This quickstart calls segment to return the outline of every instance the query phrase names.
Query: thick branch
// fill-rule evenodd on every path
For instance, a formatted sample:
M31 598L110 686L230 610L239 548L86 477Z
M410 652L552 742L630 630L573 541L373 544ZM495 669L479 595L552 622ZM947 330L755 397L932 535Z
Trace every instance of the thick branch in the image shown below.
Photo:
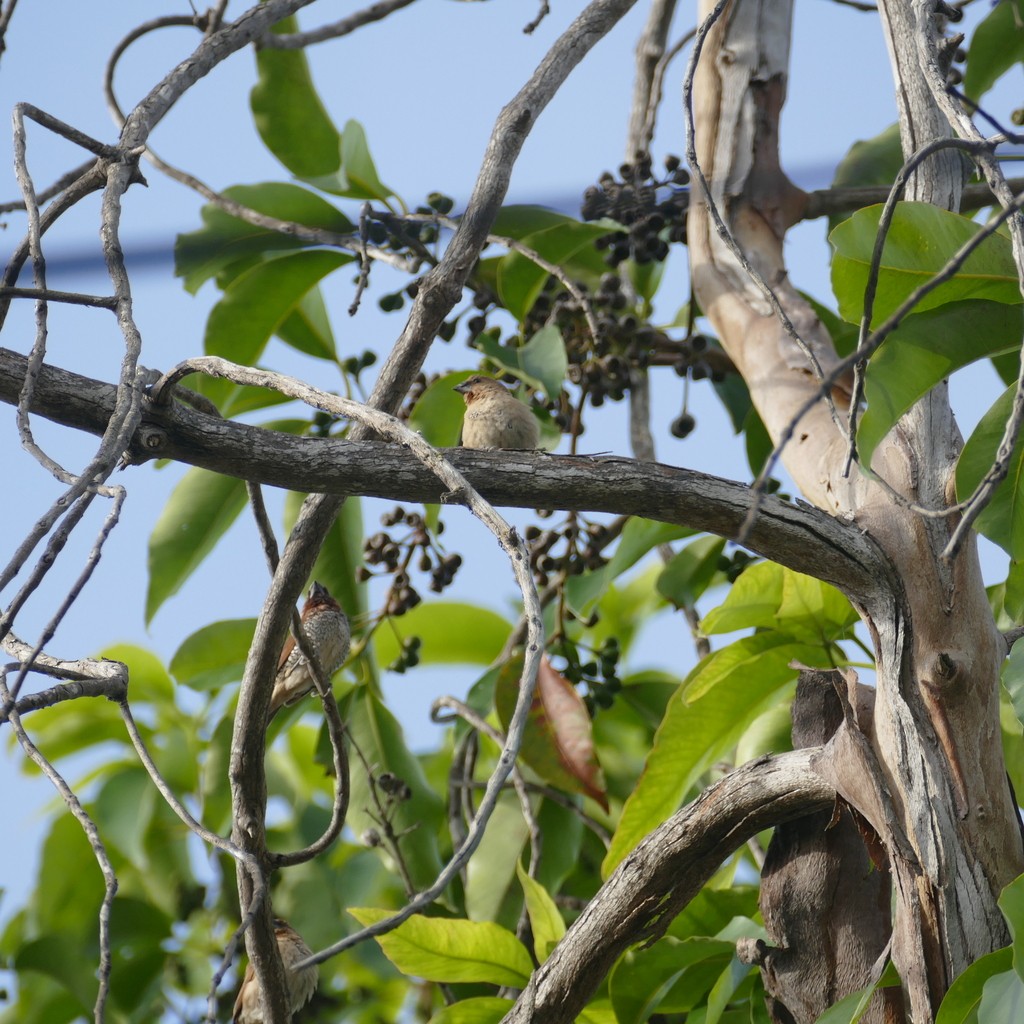
M355 494L410 501L438 502L445 487L404 448L393 444L298 437L204 415L179 404L161 409L148 402L142 424L129 448L133 459L169 458L228 475L298 491L340 495ZM747 486L685 469L615 457L575 457L516 452L462 451L449 452L451 461L489 501L499 505L530 508L560 508L632 515L681 524L729 537L737 535L751 503ZM789 567L830 582L862 602L877 592L888 574L885 561L860 531L810 507L790 505L768 496L745 542L751 549ZM116 389L109 384L43 365L35 388L33 411L65 425L100 434L112 410ZM0 348L0 401L16 403L26 358Z
M658 937L681 909L689 902L728 856L758 832L770 826L832 807L836 793L810 766L812 754L821 748L811 748L749 762L708 789L697 799L647 836L614 872L532 979L502 1024L564 1024L575 1019L622 952L639 941Z

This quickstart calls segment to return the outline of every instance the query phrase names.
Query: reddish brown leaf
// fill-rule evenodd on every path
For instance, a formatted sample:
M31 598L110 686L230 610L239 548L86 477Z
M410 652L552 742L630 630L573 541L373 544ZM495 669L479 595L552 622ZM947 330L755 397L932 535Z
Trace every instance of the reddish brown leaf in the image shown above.
M540 665L536 689L520 754L521 760L554 788L589 795L607 812L608 806L604 778L594 747L590 717L582 699L574 686L553 668L546 655ZM506 728L511 717L518 691L522 662L518 658L504 669L496 684L495 702L499 717Z

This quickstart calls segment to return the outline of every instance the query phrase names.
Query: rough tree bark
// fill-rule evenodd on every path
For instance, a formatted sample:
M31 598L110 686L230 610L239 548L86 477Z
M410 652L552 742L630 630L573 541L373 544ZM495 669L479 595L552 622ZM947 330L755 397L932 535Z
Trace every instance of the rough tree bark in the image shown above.
M803 417L783 454L784 463L807 499L865 531L885 551L893 570L888 583L858 609L873 639L877 661L877 698L871 731L865 738L849 714L819 766L879 834L888 854L894 878L895 916L892 955L903 981L910 1014L915 1021L929 1021L951 980L977 957L1007 943L1006 927L995 903L1001 888L1024 869L1017 814L1005 776L998 727L999 667L1005 651L986 598L975 546L970 540L948 563L941 554L956 518L925 518L905 506L855 468L846 476L845 412L838 395L835 423L824 397ZM704 44L693 84L695 151L723 225L715 226L706 204L694 202L688 231L695 293L740 372L773 439L781 438L804 403L823 391L818 378L837 363L827 332L787 278L781 246L802 199L778 165L778 123L786 91L791 5L773 0L740 0L721 11ZM876 452L872 466L901 497L934 510L948 507L954 499L952 473L961 442L944 389L938 389L905 417ZM726 231L777 298L803 344L797 343L725 239ZM947 185L938 186L946 202L956 193ZM704 0L703 18L716 6Z

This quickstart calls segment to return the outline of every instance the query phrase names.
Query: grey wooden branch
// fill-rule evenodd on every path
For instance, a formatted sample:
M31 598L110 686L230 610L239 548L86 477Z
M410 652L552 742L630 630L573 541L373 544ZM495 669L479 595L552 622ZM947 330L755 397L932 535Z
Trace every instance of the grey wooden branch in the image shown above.
M691 900L727 856L764 828L833 806L836 791L813 770L810 760L822 748L809 748L777 756L767 756L746 764L704 791L701 796L648 835L622 862L583 911L544 964L536 972L502 1024L566 1024L576 1018L616 960L631 945L659 937L677 913Z
M161 410L150 403L129 449L132 459L170 458L221 473L297 491L337 495L360 494L398 500L438 502L444 489L403 447L375 442L298 437L200 414L180 403ZM540 453L452 450L447 457L489 501L497 505L530 508L559 508L642 516L734 537L742 525L752 499L746 485L677 467L616 457L554 456ZM760 513L745 543L753 550L786 566L834 584L856 598L872 594L888 572L886 559L861 531L809 506L787 504L772 496L763 496ZM108 384L44 364L34 394L34 411L60 423L93 433L101 431L112 408L115 389ZM26 358L0 347L0 402L15 402Z

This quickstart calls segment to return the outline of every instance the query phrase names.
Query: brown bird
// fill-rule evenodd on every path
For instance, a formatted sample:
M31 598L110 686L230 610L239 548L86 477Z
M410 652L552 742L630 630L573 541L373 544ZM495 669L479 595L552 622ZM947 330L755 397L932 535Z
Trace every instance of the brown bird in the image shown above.
M301 613L301 619L304 630L324 672L328 677L343 664L348 654L350 643L350 628L346 615L326 587L314 581ZM270 718L283 706L294 704L316 687L307 660L296 643L294 636L289 635L281 653L270 704Z
M500 382L482 375L474 375L453 388L464 396L466 408L462 430L461 447L477 449L536 449L539 442L539 424L528 408L511 394Z
M295 971L293 966L313 953L298 933L281 918L274 918L275 936L284 965L291 1010L293 1014L311 999L316 989L318 980L318 968L314 965ZM262 994L251 963L247 968L235 1002L232 1020L234 1024L264 1024Z

